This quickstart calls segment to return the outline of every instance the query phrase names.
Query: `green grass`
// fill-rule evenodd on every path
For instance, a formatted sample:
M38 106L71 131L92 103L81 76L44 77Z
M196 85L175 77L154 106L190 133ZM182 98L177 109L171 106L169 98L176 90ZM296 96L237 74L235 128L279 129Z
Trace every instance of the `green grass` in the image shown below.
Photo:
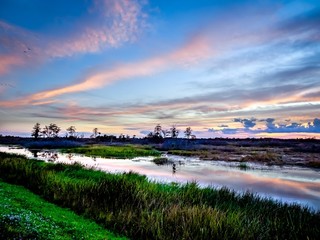
M23 187L4 183L0 178L0 239L126 239L118 237L104 229L91 220L86 219L77 215L70 210L59 207L44 200Z
M318 239L320 232L320 213L311 211L298 205L292 205L284 204L267 199L263 199L249 193L239 195L225 188L218 190L210 188L200 188L194 183L181 186L177 184L162 184L149 182L145 177L134 173L120 174L110 174L90 169L85 169L79 164L70 165L47 163L41 161L29 160L21 156L0 153L0 175L6 181L22 185L50 201L62 206L67 207L92 219L98 223L115 232L121 233L133 239Z
M99 145L97 146L88 146L72 148L63 149L60 151L67 153L73 153L82 154L88 156L95 156L109 158L131 158L143 156L160 156L161 152L158 151L148 147L136 146L132 145L122 146L103 146Z

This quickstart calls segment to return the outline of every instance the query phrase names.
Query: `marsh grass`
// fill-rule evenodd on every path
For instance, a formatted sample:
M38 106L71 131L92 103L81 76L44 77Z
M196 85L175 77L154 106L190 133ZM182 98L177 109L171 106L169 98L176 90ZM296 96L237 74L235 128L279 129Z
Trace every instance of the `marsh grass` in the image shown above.
M62 208L48 202L21 186L18 186L5 183L0 180L0 239L85 239L126 239L118 237L104 229L93 221L79 216L70 210Z
M145 156L160 156L162 153L158 151L149 147L137 146L137 145L115 146L108 146L97 145L93 146L88 146L62 149L61 151L65 153L73 153L82 154L88 156L95 156L109 158L131 158Z
M258 162L271 163L275 163L279 164L283 163L281 155L275 153L269 152L258 153L253 152L251 154L241 158L240 161L245 162Z
M170 163L169 159L165 157L157 157L152 160L156 165L162 165Z
M320 212L316 213L297 205L284 204L267 199L262 199L250 193L239 195L225 188L220 189L204 188L199 188L196 183L190 183L186 185L151 183L145 177L134 173L118 174L110 174L90 169L85 169L79 164L70 165L46 163L41 161L29 160L20 156L0 153L0 174L6 181L23 185L34 192L59 205L73 209L76 213L81 213L106 227L134 239L318 239L320 232L319 226L320 220Z
M174 150L170 150L169 149L168 154L172 154L182 156L190 157L194 156L198 156L202 154L202 152L198 150L199 151L187 150L178 150L172 149Z

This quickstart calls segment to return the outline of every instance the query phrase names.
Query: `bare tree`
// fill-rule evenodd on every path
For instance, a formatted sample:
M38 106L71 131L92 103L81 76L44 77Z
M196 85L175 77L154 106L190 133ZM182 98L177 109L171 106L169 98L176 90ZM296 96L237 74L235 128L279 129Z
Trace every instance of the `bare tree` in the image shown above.
M69 138L75 138L76 136L76 130L75 126L70 126L70 127L66 129L67 133Z
M33 130L31 136L35 138L36 139L40 137L41 136L41 132L40 123L36 123L33 128Z
M189 139L190 138L192 134L192 130L191 127L187 127L185 131L184 130L185 137Z

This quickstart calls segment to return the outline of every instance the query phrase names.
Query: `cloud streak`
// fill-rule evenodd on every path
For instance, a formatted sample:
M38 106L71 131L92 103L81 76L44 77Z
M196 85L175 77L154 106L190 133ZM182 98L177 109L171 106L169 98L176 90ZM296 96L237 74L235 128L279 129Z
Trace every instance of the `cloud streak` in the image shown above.
M146 21L147 15L143 11L143 4L137 0L128 1L126 0L103 0L101 1L95 1L88 18L76 24L76 31L70 32L67 38L55 39L48 47L47 54L54 57L58 57L71 56L78 53L98 52L109 47L117 47L126 42L133 42L141 32L147 25Z
M106 49L118 47L127 42L132 42L136 40L139 35L147 25L146 20L148 15L143 12L143 5L137 0L128 1L126 0L104 0L102 1L95 1L87 16L72 25L73 29L62 29L57 33L51 36L45 35L27 30L0 20L0 51L5 52L5 55L0 56L0 75L6 74L15 66L32 64L41 62L56 58L69 57L77 54L92 53L102 51Z
M76 84L51 90L41 92L22 98L13 101L9 101L0 103L0 106L5 107L11 107L37 104L38 101L55 97L65 94L73 93L95 89L111 84L117 81L123 80L139 76L144 76L163 71L165 69L171 68L175 65L185 66L187 64L208 56L208 46L203 38L194 38L183 47L171 53L158 57L156 57L139 62L130 64L123 64L106 71L102 71L94 74L86 78L82 81Z
M10 71L14 66L18 66L23 64L24 61L23 60L21 57L14 55L0 55L0 75L2 75Z

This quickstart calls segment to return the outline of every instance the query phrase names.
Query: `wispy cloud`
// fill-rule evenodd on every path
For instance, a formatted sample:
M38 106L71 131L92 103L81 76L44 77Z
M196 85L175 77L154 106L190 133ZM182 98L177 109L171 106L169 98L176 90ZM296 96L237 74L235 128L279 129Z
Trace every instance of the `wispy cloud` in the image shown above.
M4 74L10 71L11 68L18 65L22 65L24 61L23 60L21 57L14 55L0 55L0 75Z
M124 43L135 41L139 35L146 27L147 14L143 12L143 3L137 0L130 1L124 0L106 0L102 1L94 1L94 6L91 7L89 13L83 18L72 24L72 29L61 29L60 33L44 35L40 33L36 33L0 20L0 50L7 54L0 57L0 75L6 73L13 67L18 65L31 64L35 62L41 62L58 57L69 57L78 54L98 52L110 48L118 47Z
M89 17L75 24L75 30L60 38L51 40L53 41L48 46L46 53L51 56L58 57L70 56L77 53L81 53L96 52L111 47L117 47L126 42L130 42L134 41L147 25L146 21L147 17L147 14L143 12L143 6L144 4L137 0L128 1L126 0L104 0L100 1L94 1L94 5L90 10Z
M268 41L275 34L279 34L277 29L266 28L264 34L258 38L250 38L251 34L246 31L237 31L240 35L235 38L229 36L229 32L234 28L231 21L226 23L227 32L214 30L208 33L208 28L201 32L187 44L179 49L168 54L152 58L139 62L120 65L106 71L98 71L79 82L71 85L41 92L19 99L2 103L2 106L9 106L9 107L36 103L37 101L51 98L65 94L96 89L113 83L117 81L128 79L138 76L145 76L150 74L157 73L177 65L183 66L194 65L200 61L209 57L212 57L230 47L238 47L249 42L250 44ZM117 43L130 40L138 30L144 15L141 10L141 4L135 1L119 1L103 1L103 7L98 9L99 15L105 17L109 23L111 18L111 25L106 25L108 29L104 29L103 24L97 28L84 28L83 33L72 35L74 37L59 44L53 44L52 48L48 48L48 55L60 56L69 55L78 52L96 51L107 43L116 46L110 38L108 38L109 34L119 40ZM259 27L267 25L266 16L277 11L268 9L267 13L262 13L260 19L263 23L250 25L250 28L258 29ZM249 97L249 101L256 96L260 97L263 90L259 89L257 92L253 93ZM240 19L237 25L241 25L253 20L249 18ZM297 73L284 73L286 76L290 74L299 74L306 73L308 67ZM246 94L237 92L237 96ZM231 101L238 100L230 97ZM98 8L95 5L93 12ZM257 17L257 12L252 16ZM313 71L317 71L316 67ZM265 96L266 100L269 97ZM220 96L220 99L224 96Z
M35 104L39 101L41 101L61 95L70 93L74 93L82 91L86 91L99 88L113 83L117 81L128 79L138 76L143 76L163 71L164 69L171 68L175 65L185 66L187 64L208 56L207 45L204 39L202 37L193 39L181 48L168 54L148 59L140 62L129 64L123 64L106 71L100 71L89 76L79 83L60 88L45 91L34 94L15 100L0 103L0 106L7 107L11 107L31 104Z

